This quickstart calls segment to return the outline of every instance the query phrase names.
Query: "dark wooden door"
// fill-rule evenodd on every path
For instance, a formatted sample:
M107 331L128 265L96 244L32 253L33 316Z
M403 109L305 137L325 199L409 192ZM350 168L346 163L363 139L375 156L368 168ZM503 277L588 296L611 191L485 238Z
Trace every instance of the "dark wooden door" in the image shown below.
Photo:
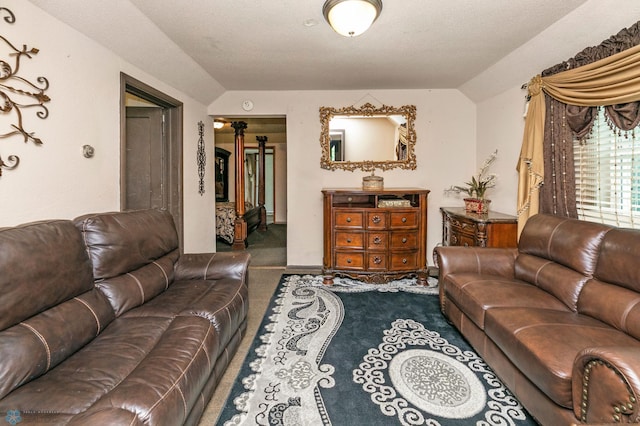
M168 198L166 192L167 173L169 166L167 162L166 144L164 140L163 119L164 109L159 107L126 107L126 151L125 184L126 192L124 209L168 208Z

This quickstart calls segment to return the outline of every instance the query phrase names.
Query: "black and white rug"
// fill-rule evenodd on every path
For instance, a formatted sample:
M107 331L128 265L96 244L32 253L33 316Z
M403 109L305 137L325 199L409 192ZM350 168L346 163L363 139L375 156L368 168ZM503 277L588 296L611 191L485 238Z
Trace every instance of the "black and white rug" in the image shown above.
M436 281L430 281L428 287L416 285L415 280L403 280L384 285L370 285L347 279L338 279L333 287L323 286L321 276L283 275L270 306L218 421L219 425L383 425L531 425L536 424L485 363L446 321L439 312Z

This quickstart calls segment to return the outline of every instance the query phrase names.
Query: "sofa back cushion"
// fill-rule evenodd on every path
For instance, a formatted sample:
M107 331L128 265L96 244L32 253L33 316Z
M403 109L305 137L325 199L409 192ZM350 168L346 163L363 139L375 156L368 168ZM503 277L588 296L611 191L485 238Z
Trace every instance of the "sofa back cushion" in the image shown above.
M639 339L640 339L640 268L638 264L640 249L640 230L614 228L607 233L603 240L593 280L586 285L579 299L579 311L602 321Z
M640 293L628 289L624 287L594 279L586 283L580 295L578 303L578 312L585 315L588 315L601 321L640 340Z
M12 228L0 229L0 348L0 399L15 388L45 373L71 355L91 340L114 319L114 312L105 297L95 289L89 260L80 234L71 221L55 220L27 224Z
M596 270L594 275L597 279L630 289L636 292L640 293L640 266L634 262L639 262L640 244L640 230L634 229L613 228L607 233L603 240L599 256Z
M606 225L543 214L539 214L529 218L520 237L519 244L519 255L516 261L516 278L532 283L552 294L575 312L577 309L577 301L581 290L584 285L594 274L598 257L600 246L604 237L612 227Z
M117 316L147 301L167 289L174 279L174 265L179 257L179 246L177 234L172 216L165 210L150 209L144 210L83 215L75 220L76 227L82 232L88 255L93 265L93 274L96 280L96 286L107 296Z

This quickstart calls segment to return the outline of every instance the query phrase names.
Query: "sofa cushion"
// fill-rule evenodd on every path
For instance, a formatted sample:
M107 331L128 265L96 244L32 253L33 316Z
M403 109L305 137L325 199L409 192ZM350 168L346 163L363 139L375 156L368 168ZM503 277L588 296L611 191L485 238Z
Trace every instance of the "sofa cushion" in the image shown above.
M585 286L580 295L578 306L579 312L597 319L640 340L640 294L626 288L596 280L590 280Z
M19 386L44 374L96 337L114 318L114 314L105 297L94 288L90 264L83 246L80 234L71 221L48 221L24 225L14 228L0 230L0 289L2 300L0 309L0 399Z
M139 306L152 299L169 288L173 281L173 266L179 257L179 250L175 250L158 259L137 269L124 274L110 278L97 281L96 286L107 298L111 304L117 316L119 316L131 309Z
M224 349L240 326L245 321L248 311L248 287L239 279L224 278L217 280L202 280L176 281L169 289L143 305L124 314L121 318L154 317L174 318L178 316L198 316L210 321L216 330L217 348ZM212 353L213 359L217 358L221 353Z
M81 230L86 247L93 266L93 273L96 280L109 278L124 274L142 267L171 252L178 249L178 238L172 216L165 210L152 210L144 210L83 215L74 220L77 227Z
M585 284L590 278L579 272L573 270L563 265L547 259L525 254L520 254L515 261L515 274L519 279L535 285L564 303L571 311L577 311L577 303L580 292Z
M590 277L594 274L600 246L605 234L612 228L606 225L543 214L537 214L528 219L519 240L518 249L522 253L553 261Z
M206 319L194 316L184 316L173 319L153 317L121 318L115 320L92 342L45 375L19 388L0 401L0 410L15 409L43 417L61 417L78 415L77 424L89 424L81 420L85 416L90 419L98 413L114 411L118 417L128 417L120 411L129 411L145 424L181 424L195 403L214 366L215 358L211 355L219 352L215 327Z
M56 220L31 223L12 228L0 228L0 294L2 298L0 305L0 330L7 328L46 309L93 289L93 279L91 273L91 265L85 251L81 236L71 221Z
M612 328L608 325L591 317L570 312L528 308L498 308L487 311L485 321L485 333L501 350L520 371L555 403L567 408L572 408L572 370L574 361L578 353L587 347L615 345L637 347L640 351L640 342L628 335Z
M640 252L640 230L636 229L613 229L608 232L603 240L596 270L594 275L597 279L621 286L636 292L640 292L640 268L638 264L638 255Z
M171 214L162 210L142 210L86 215L75 219L75 224L81 231L86 245L86 249L93 265L93 271L96 281L96 285L108 298L117 316L146 302L167 289L174 279L174 266L180 256L177 235Z
M469 273L456 273L447 275L446 279L445 288L447 299L453 302L482 330L485 326L485 314L488 309L499 307L546 307L563 311L567 311L567 307L550 294L536 287L525 282L497 276Z

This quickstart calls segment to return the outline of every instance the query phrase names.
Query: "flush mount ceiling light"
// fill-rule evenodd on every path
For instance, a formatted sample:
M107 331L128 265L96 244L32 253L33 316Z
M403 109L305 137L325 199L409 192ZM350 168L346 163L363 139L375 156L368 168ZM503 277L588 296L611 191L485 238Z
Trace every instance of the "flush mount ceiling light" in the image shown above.
M328 0L324 3L323 12L325 18L330 25L337 33L347 37L354 37L363 33L368 29L381 13L382 7L382 0Z
M213 124L214 129L220 129L225 126L225 121L220 120L216 119Z

